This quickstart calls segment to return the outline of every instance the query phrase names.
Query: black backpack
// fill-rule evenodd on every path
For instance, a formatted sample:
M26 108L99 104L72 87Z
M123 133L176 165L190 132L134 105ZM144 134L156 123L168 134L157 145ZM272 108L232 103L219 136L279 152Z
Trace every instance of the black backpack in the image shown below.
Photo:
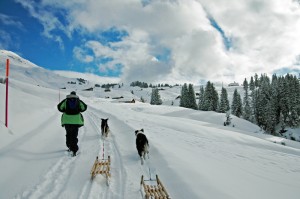
M75 115L80 113L80 102L79 98L67 98L66 101L66 109L65 113L71 115Z

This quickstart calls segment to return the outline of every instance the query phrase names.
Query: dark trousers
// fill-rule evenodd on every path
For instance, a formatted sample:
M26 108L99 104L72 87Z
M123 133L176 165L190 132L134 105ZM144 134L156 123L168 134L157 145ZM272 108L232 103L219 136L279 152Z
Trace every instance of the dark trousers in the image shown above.
M78 137L77 139L79 127L78 125L67 124L65 125L66 133L66 146L72 151L76 153L78 150Z

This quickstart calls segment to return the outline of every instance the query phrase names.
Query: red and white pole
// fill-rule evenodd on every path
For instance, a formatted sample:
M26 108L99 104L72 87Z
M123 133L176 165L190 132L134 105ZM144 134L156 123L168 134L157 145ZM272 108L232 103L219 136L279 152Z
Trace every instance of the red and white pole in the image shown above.
M5 107L6 105L5 118L5 125L8 129L8 84L9 68L9 59L7 59L6 68L6 102Z

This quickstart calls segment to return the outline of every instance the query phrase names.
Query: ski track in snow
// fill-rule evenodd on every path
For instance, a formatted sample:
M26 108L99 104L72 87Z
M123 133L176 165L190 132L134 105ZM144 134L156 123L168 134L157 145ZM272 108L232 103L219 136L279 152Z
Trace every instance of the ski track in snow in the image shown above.
M92 180L89 181L91 182L87 182L79 198L81 199L88 198L107 198L108 194L108 190L109 191L105 181L106 181L105 177L101 175L98 175ZM88 116L89 120L91 124L92 128L91 130L93 130L98 133L99 137L101 136L100 134L101 130L99 124L100 126L100 123L96 121L101 121L101 120L97 118L97 117L94 113L90 112L89 111ZM98 154L98 158L101 159L102 155L100 155L101 153L102 142L100 138L98 141L99 143ZM94 162L96 158L97 157L95 157Z
M70 178L75 175L75 168L79 163L80 159L84 156L92 156L88 153L96 148L99 159L102 159L103 155L103 142L104 144L104 158L106 158L109 154L111 158L111 178L109 182L109 186L107 185L105 177L101 175L97 175L92 181L90 177L83 183L82 188L77 196L78 199L97 198L116 199L125 197L125 185L124 180L126 177L121 156L113 135L110 133L107 138L101 138L101 120L99 115L101 112L97 113L94 111L89 111L86 115L86 124L83 128L83 133L79 133L79 138L78 136L80 150L79 155L75 157L70 157L70 154L66 151L65 156L59 159L55 164L51 166L47 173L41 179L39 183L32 188L23 192L15 197L17 199L22 199L26 198L31 199L42 198L51 199L64 198L70 194L69 188ZM98 133L97 139L93 139L93 147L88 146L84 143L88 136L86 131ZM84 171L86 175L90 175L90 171L96 158L96 155L91 162L86 162L88 170ZM49 119L54 120L54 116Z
M19 196L16 198L26 198L31 199L44 197L42 198L58 198L60 193L64 189L66 182L72 171L72 163L77 159L69 157L65 157L61 159L50 169L50 171L49 172L45 174L45 176L40 184L36 185L36 187L29 191L25 191L22 195L23 196Z
M66 187L69 178L72 174L73 170L75 166L75 162L79 156L75 157L75 158L70 156L70 155L67 151L65 152L66 156L59 159L59 161L52 166L42 179L43 180L32 189L28 191L26 191L20 196L15 197L18 199L25 198L31 199L40 198L52 199L59 198L59 196ZM79 143L80 145L80 140L82 140L85 135L87 129L83 128L84 130L83 134L79 134Z

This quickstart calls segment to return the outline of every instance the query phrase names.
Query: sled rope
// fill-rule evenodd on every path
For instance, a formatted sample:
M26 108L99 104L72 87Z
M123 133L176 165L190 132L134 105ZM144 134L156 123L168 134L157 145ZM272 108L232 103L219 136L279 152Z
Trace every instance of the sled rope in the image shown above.
M104 159L104 141L103 139L103 143L102 154L102 159Z
M111 160L109 155L107 159L104 158L105 152L105 144L103 139L102 148L102 159L100 160L98 159L98 155L93 165L90 173L91 175L91 180L98 174L102 174L106 177L107 183L108 186L109 184L109 179L111 176L110 170Z

